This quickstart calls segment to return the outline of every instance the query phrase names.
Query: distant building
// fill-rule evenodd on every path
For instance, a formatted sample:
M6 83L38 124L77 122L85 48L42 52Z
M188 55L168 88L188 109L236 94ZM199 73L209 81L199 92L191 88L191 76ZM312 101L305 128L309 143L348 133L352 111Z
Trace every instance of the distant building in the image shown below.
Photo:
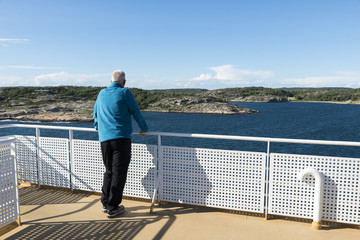
M35 90L35 93L40 94L54 94L54 91L50 90Z

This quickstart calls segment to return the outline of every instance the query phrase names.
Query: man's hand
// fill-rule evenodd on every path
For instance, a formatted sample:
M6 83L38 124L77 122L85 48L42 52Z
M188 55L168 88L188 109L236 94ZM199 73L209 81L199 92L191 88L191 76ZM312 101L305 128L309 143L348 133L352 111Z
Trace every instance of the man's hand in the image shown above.
M140 132L140 136L146 136L147 134L147 132Z

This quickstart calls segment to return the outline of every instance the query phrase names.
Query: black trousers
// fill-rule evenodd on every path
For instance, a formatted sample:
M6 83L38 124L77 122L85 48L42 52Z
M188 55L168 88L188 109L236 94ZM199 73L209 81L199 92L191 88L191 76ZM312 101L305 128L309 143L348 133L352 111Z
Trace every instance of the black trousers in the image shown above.
M117 208L122 201L123 192L127 177L128 167L130 162L131 156L131 139L125 138L121 139L117 139L101 142L101 147L103 160L106 170L104 174L101 202L107 209L111 211Z

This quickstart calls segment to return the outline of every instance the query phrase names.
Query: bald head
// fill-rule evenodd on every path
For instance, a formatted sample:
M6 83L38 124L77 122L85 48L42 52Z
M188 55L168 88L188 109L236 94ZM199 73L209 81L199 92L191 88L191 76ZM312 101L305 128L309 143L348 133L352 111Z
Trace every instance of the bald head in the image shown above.
M117 70L113 72L112 77L112 82L116 82L121 83L125 82L125 74L124 72L120 70Z

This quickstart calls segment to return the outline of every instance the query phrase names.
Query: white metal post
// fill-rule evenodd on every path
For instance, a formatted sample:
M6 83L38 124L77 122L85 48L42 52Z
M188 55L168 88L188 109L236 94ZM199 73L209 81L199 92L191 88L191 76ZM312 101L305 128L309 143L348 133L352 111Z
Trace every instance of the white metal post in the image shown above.
M41 165L40 160L41 162L40 155L41 152L40 147L40 128L38 127L36 127L36 158L37 171L38 185L39 189L41 185Z
M161 141L161 137L159 134L158 139L158 161L157 159L158 164L156 165L158 165L157 170L158 168L158 177L159 181L157 191L158 189L158 202L160 202L162 200L163 196L163 149Z
M270 141L268 141L267 144L267 152L266 156L265 171L265 219L268 220L268 211L269 205L268 207L269 201L269 193L270 175Z
M150 209L150 213L154 212L153 211L154 206L155 202L158 197L160 182L159 165L160 159L162 155L161 151L161 137L162 136L158 135L158 140L157 159L155 165L156 163L155 170L156 168L155 175L155 185L152 200Z
M11 152L12 160L14 164L14 181L16 193L16 200L17 216L18 218L17 222L20 226L21 225L21 221L20 206L18 181L17 163L16 154L16 141L15 141L11 143Z
M73 174L74 168L74 161L73 144L73 130L71 129L69 129L69 163L68 162L69 173L70 187L71 191L73 191L74 177L74 172Z

